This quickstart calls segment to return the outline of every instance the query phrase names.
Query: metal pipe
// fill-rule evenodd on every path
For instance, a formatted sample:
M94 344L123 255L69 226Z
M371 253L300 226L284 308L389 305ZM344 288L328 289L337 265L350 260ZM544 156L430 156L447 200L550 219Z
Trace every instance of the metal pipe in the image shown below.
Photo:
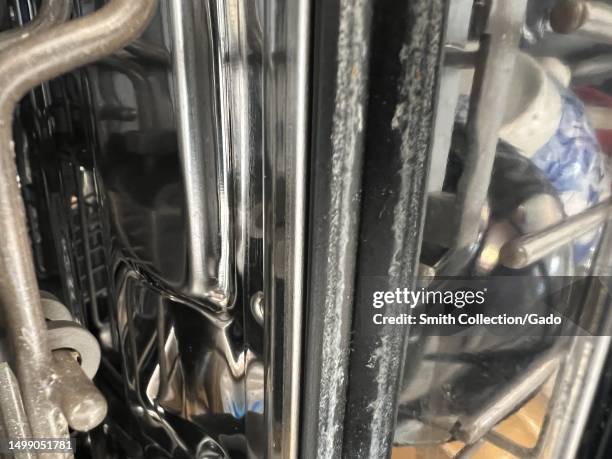
M263 265L265 323L264 328L264 364L266 368L265 380L264 415L267 431L264 457L291 459L299 457L298 446L301 420L300 399L302 380L302 358L305 263L307 174L308 145L310 60L311 0L271 0L263 3L263 74L263 98L264 190L263 194L264 210L264 258Z
M481 62L476 68L473 92L468 121L468 153L464 163L464 170L458 185L456 216L457 227L455 247L467 247L477 239L482 211L485 205L499 137L499 131L503 122L504 110L513 80L513 71L516 58L526 9L526 0L505 1L495 0L488 21L486 34L483 36L480 48ZM490 107L498 107L498 110L490 110Z
M59 405L71 428L78 431L87 432L98 426L106 418L107 404L104 397L84 372L74 355L74 351L67 349L53 351L54 366L58 375L57 392Z
M584 371L572 380L573 384L570 399L572 411L571 421L566 424L566 431L562 441L557 444L561 447L558 456L549 456L564 459L571 459L577 457L578 452L585 428L591 412L591 408L595 399L602 372L604 370L612 338L608 336L595 336L578 338L578 346L582 347L583 358L580 362ZM581 343L584 339L585 343Z
M455 459L470 459L476 455L480 449L484 446L485 442L484 440L480 440L472 444L469 444L465 446L459 451L455 457Z
M514 269L521 269L545 257L579 237L595 229L610 218L610 212L612 208L612 200L607 200L579 214L572 216L557 224L540 231L522 236L507 243L503 246L500 256L501 262L504 266Z
M35 438L57 438L65 435L66 423L58 407L50 398L55 377L51 364L51 356L46 338L46 330L32 258L24 207L18 183L12 129L13 114L16 104L29 90L42 82L99 59L121 48L142 33L156 9L157 0L112 0L109 4L93 14L32 35L0 54L0 236L0 301L5 315L9 339L14 349L17 375L21 385L25 408Z
M458 420L453 432L456 437L467 444L474 444L480 440L500 422L528 400L530 396L550 378L559 367L561 357L559 349L553 348L549 352L538 358L515 380L510 382L506 388L495 396L477 412L467 417Z
M597 42L602 43L612 44L612 6L600 2L569 0L565 0L558 4L552 9L550 17L550 24L554 31L563 34L576 34Z
M55 25L63 23L69 19L72 11L72 0L43 0L38 13L34 19L20 27L13 28L0 33L0 52L12 46L16 43L51 27Z

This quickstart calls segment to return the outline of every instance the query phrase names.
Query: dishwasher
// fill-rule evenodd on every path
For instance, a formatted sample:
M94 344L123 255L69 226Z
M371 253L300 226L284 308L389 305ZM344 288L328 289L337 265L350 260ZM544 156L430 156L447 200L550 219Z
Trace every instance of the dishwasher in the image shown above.
M131 458L598 459L612 457L612 225L612 0L0 0L0 456L10 458Z

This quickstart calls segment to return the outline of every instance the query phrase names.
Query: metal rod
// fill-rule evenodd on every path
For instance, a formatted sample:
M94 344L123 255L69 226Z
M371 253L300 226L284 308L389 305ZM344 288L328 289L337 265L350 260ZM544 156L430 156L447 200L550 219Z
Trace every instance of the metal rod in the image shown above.
M457 454L453 459L470 459L476 455L480 449L484 446L485 442L484 440L480 440L473 444L469 444L463 447Z
M596 393L602 372L605 368L606 360L609 351L612 337L606 336L595 336L591 338L592 344L592 349L589 356L584 373L574 380L577 384L573 387L574 396L571 398L574 405L572 412L571 422L564 437L562 455L558 456L562 459L570 459L576 457L590 413L590 409L596 399Z
M74 351L67 349L53 350L54 365L59 379L56 388L59 404L71 428L78 431L87 432L98 426L106 418L107 406L105 398L83 371L76 358Z
M610 212L612 208L612 200L607 200L579 214L570 217L563 221L544 230L522 236L507 243L503 246L500 256L501 262L504 266L514 269L521 269L545 257L579 237L595 229L610 218Z
M112 0L109 4L93 14L30 36L0 54L0 236L0 301L4 311L9 338L15 352L16 372L21 385L25 408L35 438L59 438L66 434L65 420L56 404L50 398L55 378L51 363L51 355L46 339L46 330L33 262L23 202L18 184L12 130L13 113L17 103L34 86L71 70L99 59L121 48L142 33L156 9L157 0Z
M566 0L559 3L552 9L550 17L550 24L554 31L563 34L576 34L600 43L612 44L612 6L606 4L601 2L570 0Z
M68 20L71 14L72 8L72 0L42 0L41 6L37 15L33 20L20 27L13 28L0 33L0 52L12 46L21 40L23 40L55 25L60 24Z
M458 186L456 246L461 247L468 246L476 240L483 208L485 204L496 150L499 139L499 130L503 122L504 108L513 79L512 75L522 29L526 7L526 0L516 0L511 2L500 0L495 0L488 21L486 33L483 37L480 48L481 64L476 66L473 95L470 107L468 126L468 150L463 173ZM490 107L498 107L492 111Z
M535 361L515 380L510 382L509 386L494 397L476 413L466 418L459 420L454 433L456 437L467 444L473 444L480 440L507 416L527 401L530 396L549 379L559 367L561 357L558 349L554 348Z
M303 323L305 264L307 174L309 109L311 1L307 0L274 0L263 3L263 32L264 42L263 70L264 74L263 97L264 191L263 195L264 209L264 257L263 266L265 316L264 331L264 363L266 367L264 403L264 416L267 432L265 457L273 459L295 459L300 456L298 449L300 433L300 398L302 387L302 329Z
M532 450L516 443L512 440L500 434L494 430L490 430L485 436L484 439L490 443L503 450L504 450L518 458L529 458ZM543 428L539 430L542 432Z

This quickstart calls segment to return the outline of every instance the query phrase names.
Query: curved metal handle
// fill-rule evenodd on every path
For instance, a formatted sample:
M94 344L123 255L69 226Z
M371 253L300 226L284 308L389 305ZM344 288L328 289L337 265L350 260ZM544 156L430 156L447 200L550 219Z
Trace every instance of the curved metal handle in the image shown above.
M32 88L45 81L101 58L123 47L141 34L156 10L157 0L112 0L109 4L93 14L29 36L0 53L0 301L4 311L9 338L15 352L16 371L23 395L25 408L34 436L42 438L56 438L66 434L66 423L57 406L50 398L55 378L51 363L51 354L47 345L44 320L32 256L23 202L18 184L12 130L13 112L18 101Z

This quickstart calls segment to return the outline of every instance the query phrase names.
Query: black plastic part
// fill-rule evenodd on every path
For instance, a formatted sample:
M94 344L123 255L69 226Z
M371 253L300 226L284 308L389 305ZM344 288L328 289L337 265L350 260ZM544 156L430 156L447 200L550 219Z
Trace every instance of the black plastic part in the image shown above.
M375 3L373 13L368 112L367 116L360 241L357 264L357 276L349 377L348 398L345 425L343 457L385 458L390 456L395 423L397 392L405 359L406 330L402 327L378 326L372 323L371 299L368 294L384 278L384 290L414 286L417 274L426 196L427 171L433 130L435 98L440 60L445 2L441 0L417 0L412 2L392 1Z

